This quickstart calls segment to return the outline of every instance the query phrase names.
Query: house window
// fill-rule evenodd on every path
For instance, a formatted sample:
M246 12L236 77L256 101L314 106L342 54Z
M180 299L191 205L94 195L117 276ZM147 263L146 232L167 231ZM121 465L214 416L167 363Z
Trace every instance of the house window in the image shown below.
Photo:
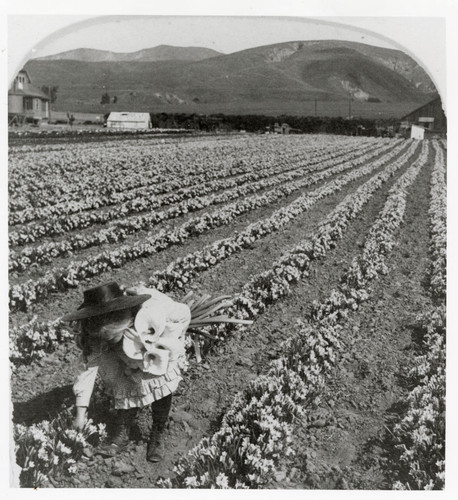
M25 98L24 101L24 108L27 110L32 110L33 108L33 100L29 98Z
M17 85L18 89L23 89L24 77L22 76L18 76L17 81Z
M34 109L38 111L39 109L40 111L40 100L38 99L34 99Z

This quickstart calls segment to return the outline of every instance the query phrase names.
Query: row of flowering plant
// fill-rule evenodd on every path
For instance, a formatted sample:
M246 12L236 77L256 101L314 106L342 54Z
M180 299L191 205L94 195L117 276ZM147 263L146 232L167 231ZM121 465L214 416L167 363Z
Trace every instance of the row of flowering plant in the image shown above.
M45 207L71 201L79 201L99 195L107 196L165 181L174 175L181 173L186 177L203 176L208 172L209 180L217 169L242 173L253 153L259 149L259 144L255 141L247 141L242 145L234 141L213 141L199 140L194 145L181 148L177 143L160 145L148 143L148 145L123 141L99 144L77 144L64 150L9 157L10 169L8 183L10 196L9 207L11 212L33 208ZM267 145L266 158L267 162L277 157L276 151ZM279 147L282 153L289 157L283 145ZM84 176L79 174L84 171Z
M446 374L445 370L446 352L446 313L445 302L438 306L427 311L418 318L420 329L423 333L421 354L416 357L414 365L409 374L411 379L415 384L414 389L409 393L406 401L408 408L400 422L396 424L392 431L394 442L399 452L399 456L392 468L394 480L393 488L397 490L439 490L445 488L445 444Z
M106 438L105 424L100 423L96 425L89 419L82 430L78 431L71 428L72 416L72 409L68 408L61 412L57 417L50 421L44 421L29 426L21 424L14 425L14 434L16 462L20 469L20 486L37 488L49 485L49 477L64 473L71 474L76 472L76 462L82 457L84 449L91 445L96 445Z
M266 485L282 458L291 454L292 425L297 417L303 415L309 405L318 397L326 375L334 364L339 346L339 318L346 315L343 310L354 309L352 302L343 302L338 306L342 311L338 316L324 304L320 317L316 317L313 323L303 326L282 344L283 356L272 363L268 373L257 378L237 397L223 420L220 430L210 437L205 438L174 466L174 478L160 480L158 484L163 487L188 488L258 488ZM366 241L365 252L356 260L362 268L369 268L364 263L367 259L380 261L391 247L386 247L383 242L387 238L393 240L402 220L404 204L398 205L401 197L405 203L406 189L414 180L426 160L423 155L406 173L394 187L380 216L371 230ZM349 279L350 270L344 285L346 295L355 296L360 295L362 282ZM262 310L266 305L260 303L264 299L259 295L256 311ZM393 219L388 215L394 207L399 216ZM376 278L378 274L371 272L366 277L368 281Z
M365 242L362 254L355 258L342 278L341 286L330 294L327 300L314 305L312 314L315 319L333 316L337 319L348 310L356 310L361 302L367 299L368 295L367 284L379 275L387 273L386 256L396 244L397 231L403 220L406 206L407 188L411 185L427 162L429 147L423 142L421 154L418 158L397 181L390 191L389 196L382 210L380 215L371 228Z
M332 347L338 342L332 328L322 328L314 331L299 323L296 332L280 346L284 355L272 363L267 373L250 382L245 390L236 397L228 412L224 416L220 429L210 437L206 437L175 465L173 479L161 479L157 485L167 488L255 489L267 485L281 460L293 454L291 445L293 424L296 419L305 415L307 407L313 403L319 395L323 382L323 372L326 366L331 366L333 358Z
M378 161L354 170L308 194L305 194L287 206L276 211L268 218L249 225L245 230L232 237L214 242L208 246L170 264L166 269L156 272L148 281L148 286L153 286L164 291L169 291L182 288L194 277L199 273L216 265L234 253L250 246L254 241L282 228L301 213L309 208L320 199L335 192L348 183L368 173L372 170L380 167L382 162ZM73 336L68 332L67 326L57 320L49 323L43 323L37 322L35 317L31 322L10 331L10 359L15 364L29 363L35 359L40 359L45 353L53 352L56 346ZM408 158L407 154L412 154L412 150L403 156L404 160Z
M220 178L209 182L197 182L199 179L179 178L175 177L165 184L149 186L140 190L135 190L134 196L121 195L128 200L119 199L120 205L112 209L93 212L80 212L78 208L82 205L75 202L65 204L69 211L78 212L71 216L61 215L50 218L44 222L36 222L28 224L15 231L11 231L9 237L9 245L21 245L36 241L46 236L53 236L63 234L76 229L83 229L95 224L102 224L134 214L150 211L165 206L182 202L188 200L190 205L195 202L199 205L197 197L212 194L217 191L225 190L242 186L250 182L254 182L290 172L292 176L301 177L308 169L311 171L324 168L336 155L321 155L310 160L295 162L290 162L286 164L284 160L270 168L259 168L245 174ZM94 200L95 207L101 207L106 204L100 197ZM155 196L162 189L166 194L160 196ZM359 150L351 152L356 156L360 155Z
M193 133L194 130L182 128L161 128L134 130L122 129L124 130L103 127L95 128L85 128L79 129L75 127L70 129L49 129L9 130L9 137L68 137L84 135L91 136L133 136L154 135L166 133L174 134Z
M437 490L445 488L445 424L446 394L446 306L445 298L446 290L446 208L445 161L442 144L433 141L435 154L434 167L431 177L430 198L430 256L431 260L430 273L430 288L433 304L422 314L418 318L418 331L422 333L419 351L409 375L413 388L407 398L407 410L400 421L391 430L399 455L391 470L394 478L394 489L401 490L423 489L428 490Z
M148 281L148 285L166 292L178 288L183 288L198 274L218 264L231 255L251 246L256 241L292 222L294 218L306 211L321 199L338 191L350 182L370 173L374 169L380 167L380 162L375 162L355 169L311 192L301 196L288 205L274 212L269 218L250 224L245 230L238 232L235 236L217 241L200 250L179 258L175 261L170 263L165 270L156 271ZM406 161L412 153L412 150L402 156L401 160Z
M347 196L326 218L320 225L312 237L294 248L276 263L271 270L262 273L245 285L246 294L242 292L241 300L248 311L248 317L252 314L256 315L281 296L289 294L290 283L298 281L302 275L307 275L307 271L310 261L324 257L330 249L334 248L337 241L341 239L349 222L356 217L378 189L398 170L405 165L405 158L401 157L391 163L387 168L364 183L352 194ZM415 151L417 145L412 147Z
M79 234L69 236L65 241L48 243L36 246L26 247L20 252L11 251L9 258L9 271L22 272L35 264L45 264L51 262L57 257L66 255L74 251L99 245L103 243L117 243L124 240L128 236L143 229L149 229L156 224L172 218L213 205L220 204L279 185L283 185L296 179L309 175L302 182L297 183L301 187L306 186L364 162L369 158L367 154L354 159L350 162L343 163L332 169L333 161L323 163L320 168L310 168L300 169L285 173L250 184L246 184L224 192L204 197L196 197L181 202L167 210L133 217L111 223L108 227L84 236ZM310 176L310 172L315 171L324 171L321 175ZM387 157L397 154L398 150L396 147ZM29 239L34 235L27 234Z
M441 301L437 306L427 311L419 317L419 331L424 331L421 352L417 357L409 375L410 380L415 386L406 399L408 408L402 419L389 431L399 454L390 466L394 489L401 490L423 489L427 490L444 488L445 478L445 302ZM315 307L314 315L318 319L335 315L339 320L342 313L342 303L357 309L359 303L367 297L366 284L371 279L387 272L385 256L397 242L393 231L399 224L404 212L405 200L404 187L390 198L390 204L386 206L383 219L379 223L379 227L374 226L373 231L377 231L366 243L362 257L354 261L345 278L344 285L329 298L327 302ZM362 293L355 295L354 290L359 287ZM434 173L432 179L432 187L435 183Z
M290 162L306 157L320 149L324 152L337 149L332 145L339 143L343 146L343 141L325 141L317 136L306 143L293 138L267 141L252 137L237 140L233 139L222 141L200 139L182 146L181 141L163 145L113 142L95 145L81 144L61 151L9 158L9 212L50 206L62 203L75 202L101 196L109 196L156 183L164 182L174 177L192 178L198 176L211 181L213 173L219 170L241 173L252 165L261 169L263 165L272 166L281 161ZM354 146L358 147L358 141L352 141Z
M101 224L133 214L147 211L193 198L209 194L219 190L233 188L240 185L278 174L285 170L285 166L283 164L268 169L247 173L234 177L222 175L218 179L207 182L202 179L186 177L182 179L176 177L158 185L154 184L140 189L125 191L119 196L113 195L111 202L107 204L107 197L101 197L93 198L87 202L66 202L62 211L60 204L46 209L40 209L41 217L45 217L44 212L51 211L56 212L53 217L49 216L45 222L30 223L11 233L9 239L9 243L15 245L33 242L46 236L53 236L77 229L82 229L94 224ZM83 206L87 205L87 209L98 208L114 204L117 197L119 205L113 209L94 212L81 211ZM15 213L12 218L24 216L24 212ZM75 214L68 217L68 213ZM290 168L296 168L295 164Z
M198 186L213 181L231 177L235 175L240 176L239 184L251 179L250 174L254 174L254 166L238 162L238 168L234 169L233 165L221 165L217 163L209 167L203 172L199 174L187 175L186 169L180 178L174 173L165 171L161 176L157 174L153 176L149 173L150 182L137 187L108 193L92 197L83 197L79 200L65 201L44 207L27 209L14 212L9 216L9 225L22 224L37 219L62 216L102 207L128 202L137 198L150 197L173 192L192 186ZM276 167L272 174L277 173L288 166L282 162L278 166L278 159L273 166L271 162L266 162L262 171L266 177L272 169ZM214 189L220 189L220 184L214 183ZM188 190L190 196L195 194L192 190ZM241 163L245 168L240 168Z
M274 264L271 269L260 274L251 279L234 299L232 308L228 312L231 316L246 319L252 319L263 313L268 306L290 293L291 289L291 284L306 276L311 262L317 259L324 258L328 250L334 247L339 239L343 236L345 229L351 220L358 215L364 206L372 196L397 170L405 165L406 156L396 160L383 171L376 175L347 197L330 213L317 230L309 239L295 247ZM220 338L230 334L232 326L225 326L214 333ZM212 341L204 339L204 346L211 345ZM413 152L418 147L418 143L411 146Z
M148 198L178 191L180 196L184 199L205 194L213 190L230 188L251 181L260 179L296 168L314 164L349 153L354 150L355 154L362 149L352 146L342 150L322 151L318 149L309 153L309 159L298 162L298 158L291 159L292 154L265 161L261 169L257 164L249 164L239 160L236 164L238 168L234 168L233 163L226 166L218 164L213 165L200 174L188 175L184 171L180 177L167 175L164 180L157 174L151 178L151 183L138 187L82 199L69 202L68 200L55 204L40 208L33 207L20 211L9 213L9 225L23 224L34 220L53 217L60 217L85 211L123 203L123 214L130 206L127 202L137 199ZM176 202L175 198L166 196L156 200L161 204L150 206L152 208ZM227 184L216 181L230 177L232 181ZM195 189L184 189L193 186ZM377 148L377 144L371 146ZM73 222L72 226L78 225Z
M446 246L447 234L446 230L447 218L447 205L446 198L447 194L446 181L446 169L444 153L441 147L435 142L433 144L436 154L434 167L431 179L430 204L429 214L431 222L430 224L431 240L431 259L430 280L431 290L434 295L440 298L445 298L446 292L446 282L447 250Z
M12 367L23 364L29 364L33 361L41 359L48 353L54 352L57 346L74 338L74 334L69 330L68 326L57 320L49 322L39 322L35 315L31 321L23 325L10 329L9 340L9 355Z
M64 142L43 141L34 143L8 144L8 154L11 156L20 156L41 153L48 153L54 151L64 151L68 150L68 144ZM188 143L204 142L208 145L213 143L224 144L234 140L241 142L245 139L251 138L249 135L244 137L228 134L230 135L222 135L212 136L210 140L205 136L201 135L185 136L178 138L179 144ZM171 137L169 138L149 137L147 142L138 137L125 137L122 142L123 145L147 146L156 145L162 146L170 143L177 144L177 138ZM99 147L104 148L115 147L119 146L120 142L115 136L102 142L96 141L90 144L91 148ZM87 149L87 143L82 141L78 141L72 144L72 148L84 151Z
M29 280L23 283L11 286L9 292L9 299L10 310L29 310L30 306L45 299L52 292L77 286L84 279L95 276L109 269L120 267L126 263L139 258L145 257L162 250L172 245L181 243L191 237L202 233L213 228L228 224L237 216L259 207L267 205L295 191L298 186L284 185L264 194L247 198L242 201L228 205L212 213L208 213L188 221L172 231L162 230L158 233L141 241L122 246L113 251L103 252L85 260L73 262L65 268L52 270L37 280ZM305 179L306 182L310 183L310 179ZM315 175L327 175L325 173Z
M38 240L45 236L63 234L71 230L84 228L91 224L104 223L135 213L141 212L169 204L182 202L178 207L174 207L171 211L181 212L179 207L202 207L212 203L222 203L226 199L216 194L205 203L206 198L196 198L197 194L208 194L223 188L227 190L231 188L236 188L232 198L238 197L237 185L239 190L245 189L250 194L248 182L254 182L252 190L256 190L304 175L308 171L320 170L339 162L330 160L326 161L321 156L321 160L314 160L303 162L299 165L295 164L286 168L283 164L272 169L262 169L237 178L219 180L203 186L194 186L189 189L180 189L176 192L164 197L156 198L147 198L125 203L113 210L78 215L70 218L55 218L45 223L27 225L21 231L11 232L9 238L10 244L16 245ZM267 180L273 176L271 185ZM277 174L284 175L277 180ZM264 182L258 180L264 178ZM258 185L255 181L261 182Z

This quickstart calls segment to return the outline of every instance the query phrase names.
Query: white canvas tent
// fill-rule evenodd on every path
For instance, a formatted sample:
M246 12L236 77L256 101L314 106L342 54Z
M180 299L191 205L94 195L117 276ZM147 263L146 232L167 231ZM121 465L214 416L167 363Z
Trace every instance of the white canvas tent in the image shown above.
M121 112L111 112L107 120L107 128L124 129L147 129L151 128L151 122L149 113Z

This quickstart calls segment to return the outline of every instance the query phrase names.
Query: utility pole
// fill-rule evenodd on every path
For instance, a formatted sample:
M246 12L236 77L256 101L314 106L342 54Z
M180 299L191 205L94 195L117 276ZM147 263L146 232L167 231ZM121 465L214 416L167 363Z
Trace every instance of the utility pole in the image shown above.
M349 104L348 119L350 120L352 115L352 111L351 106L352 98L350 93L349 96Z
M315 116L317 116L317 101L316 97L314 101L315 107Z
M52 100L51 89L51 85L49 85L48 87L48 91L47 93L49 98L48 107L49 105L48 114L48 124L51 124L52 114Z

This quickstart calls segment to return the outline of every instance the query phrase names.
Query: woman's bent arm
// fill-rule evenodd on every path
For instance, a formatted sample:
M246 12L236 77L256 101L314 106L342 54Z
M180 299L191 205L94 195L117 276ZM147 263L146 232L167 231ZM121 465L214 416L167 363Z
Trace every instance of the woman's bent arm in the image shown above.
M76 398L76 407L88 407L93 390L98 371L98 365L90 366L76 377L73 387L73 392Z

